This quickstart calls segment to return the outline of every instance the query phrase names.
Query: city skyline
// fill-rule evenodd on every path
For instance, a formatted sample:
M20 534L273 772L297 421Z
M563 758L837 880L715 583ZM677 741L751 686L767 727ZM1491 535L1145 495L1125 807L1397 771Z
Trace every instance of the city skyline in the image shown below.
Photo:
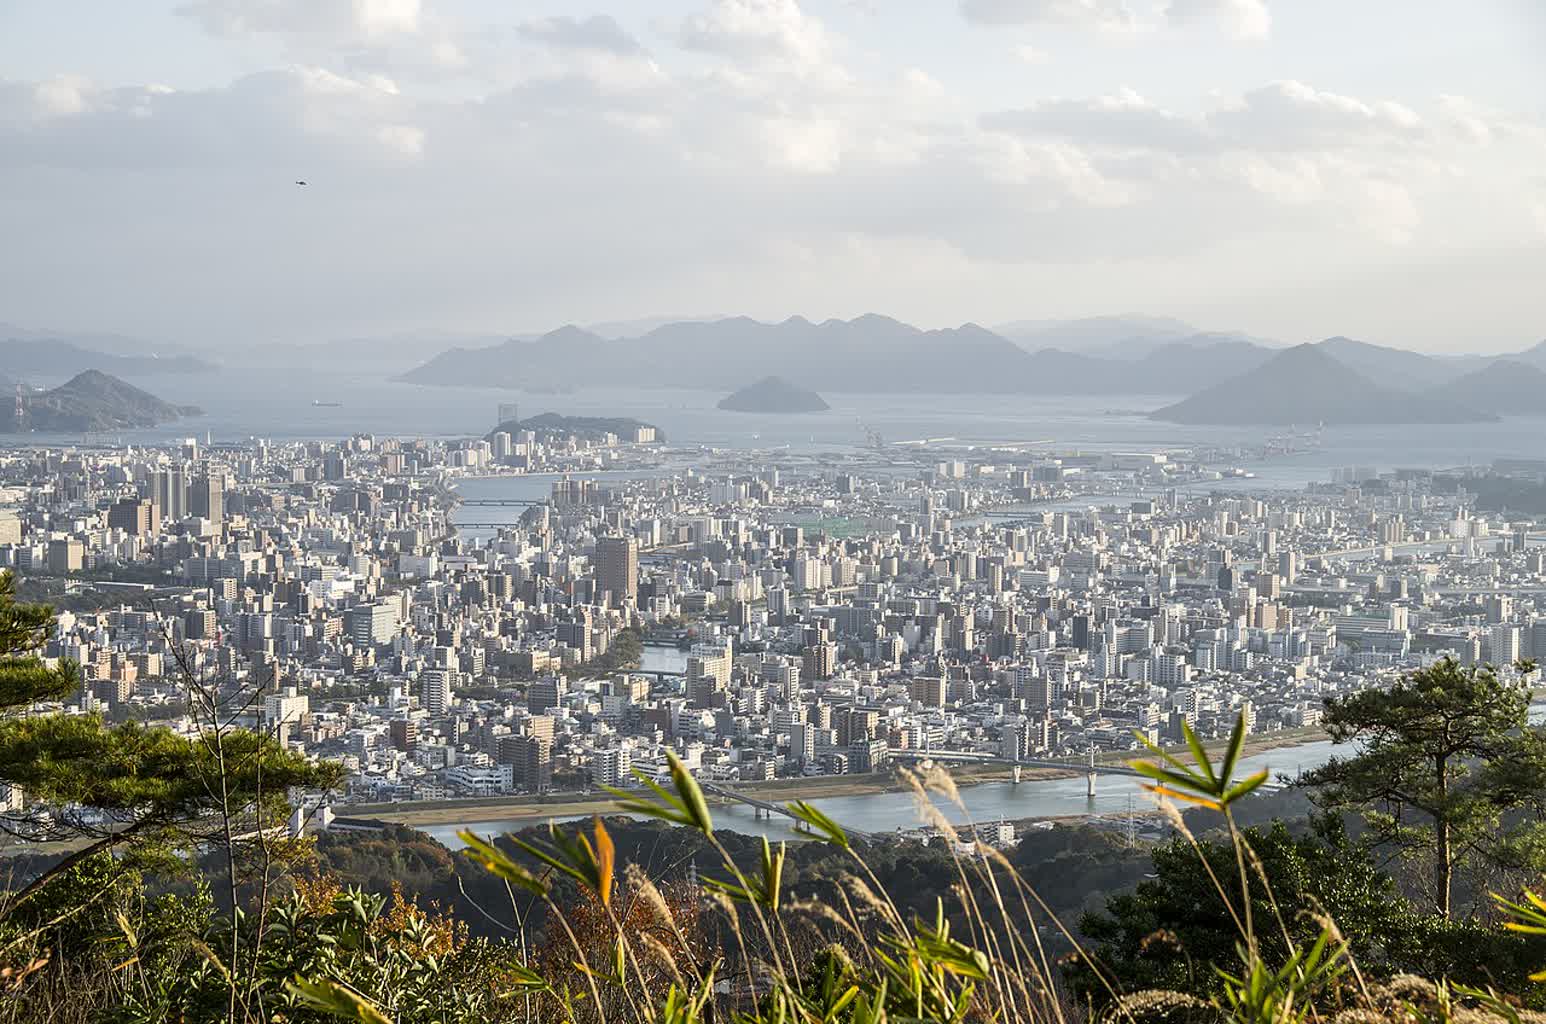
M135 3L104 10L28 0L1 14L0 182L28 202L0 208L0 228L19 240L0 273L5 318L24 327L117 332L202 348L431 330L509 333L672 312L824 317L880 312L931 327L1140 311L1295 342L1341 334L1426 351L1513 352L1541 340L1532 286L1546 271L1546 184L1532 172L1546 154L1535 64L1545 28L1531 5L1498 0L1457 15L1436 4L1288 4L1256 0L1150 3L971 0L898 9L836 0L673 0L634 5L395 0L304 4L283 0Z

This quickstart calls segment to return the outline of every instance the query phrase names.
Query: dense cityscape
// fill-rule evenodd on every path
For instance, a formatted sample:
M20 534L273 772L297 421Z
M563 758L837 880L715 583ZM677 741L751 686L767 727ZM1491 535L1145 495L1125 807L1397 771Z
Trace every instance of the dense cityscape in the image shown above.
M0 1024L1546 1024L1546 121L1544 0L933 0L0 0Z
M651 426L548 420L463 441L355 436L336 442L35 447L0 452L0 562L63 609L45 655L84 666L82 684L61 709L198 729L187 707L189 681L251 696L241 722L299 751L347 766L343 789L298 800L310 828L363 806L571 792L667 778L667 750L706 782L730 787L779 779L883 773L896 764L981 762L1013 771L1136 750L1136 732L1159 744L1179 744L1184 721L1203 737L1222 738L1242 713L1252 738L1316 739L1324 703L1446 656L1512 673L1546 648L1535 596L1546 592L1546 552L1530 522L1477 511L1463 485L1438 494L1434 473L1349 467L1306 492L1251 489L1191 450L1083 453L877 443L826 458L670 448ZM518 482L534 476L543 497L461 501L457 486L475 478ZM6 787L6 806L26 811L26 790Z

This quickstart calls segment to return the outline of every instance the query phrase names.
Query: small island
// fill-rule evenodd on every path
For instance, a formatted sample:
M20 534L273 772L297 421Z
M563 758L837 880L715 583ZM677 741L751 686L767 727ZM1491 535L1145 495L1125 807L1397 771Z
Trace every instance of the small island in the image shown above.
M828 411L831 407L821 396L812 391L798 387L778 376L769 376L728 396L719 402L717 407L723 410L764 413L802 413Z
M189 416L203 415L198 407L174 405L110 375L94 370L86 370L55 389L21 394L19 403L0 403L0 432L85 432L156 427Z

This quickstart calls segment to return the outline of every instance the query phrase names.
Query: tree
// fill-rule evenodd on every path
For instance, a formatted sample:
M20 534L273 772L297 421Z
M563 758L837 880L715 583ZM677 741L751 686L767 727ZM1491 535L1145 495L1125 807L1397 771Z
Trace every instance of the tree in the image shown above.
M46 606L18 604L15 599L16 583L13 573L0 571L0 715L38 702L56 700L70 693L79 684L79 673L74 665L64 660L53 666L48 665L35 653L43 648L53 619L52 609Z
M0 916L12 914L44 886L95 855L132 843L140 852L186 850L202 846L267 841L268 830L287 819L291 790L329 788L339 780L340 770L286 750L269 737L242 730L206 729L192 737L132 722L109 726L100 716L40 711L37 705L64 698L80 685L80 673L68 661L50 665L40 657L52 619L50 607L16 603L14 577L0 573L0 780L21 788L32 811L0 813L0 828L24 840L70 840L85 843L9 897Z
M1356 755L1335 758L1300 780L1321 808L1360 810L1380 843L1392 845L1407 856L1431 857L1433 905L1440 918L1450 918L1456 871L1466 865L1539 869L1545 834L1538 817L1546 807L1546 737L1527 722L1530 694L1523 686L1501 679L1490 666L1463 667L1448 657L1403 679L1388 691L1368 690L1328 703L1324 723L1333 740L1359 744Z
M1234 962L1239 935L1234 918L1208 873L1199 869L1198 856L1206 858L1214 877L1229 877L1236 867L1233 843L1203 839L1195 846L1178 836L1152 850L1154 875L1129 891L1111 897L1104 910L1084 915L1079 928L1095 945L1094 957L1124 991L1167 989L1202 996L1213 994L1221 981L1213 966ZM1267 829L1248 828L1241 831L1271 881L1270 893L1257 872L1249 875L1252 919L1266 924L1257 934L1265 959L1279 963L1289 954L1278 918L1297 944L1313 940L1321 928L1318 915L1330 915L1353 944L1358 959L1371 969L1386 959L1385 947L1402 944L1406 916L1394 882L1378 870L1366 847L1349 839L1337 818L1316 818L1311 833L1295 837L1280 820ZM1082 957L1071 959L1068 970L1076 991L1100 1001L1105 990Z

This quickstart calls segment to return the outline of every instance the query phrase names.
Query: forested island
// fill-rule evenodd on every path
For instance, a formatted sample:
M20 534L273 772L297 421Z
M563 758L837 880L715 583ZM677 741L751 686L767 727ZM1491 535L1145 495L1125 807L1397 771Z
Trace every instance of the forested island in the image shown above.
M194 406L172 404L110 375L87 369L58 387L43 391L19 391L17 401L0 401L0 432L83 432L154 427L186 417L201 415L203 411Z
M739 390L723 399L716 405L719 409L732 411L787 414L827 411L831 408L822 397L813 391L795 386L781 377L769 376Z

